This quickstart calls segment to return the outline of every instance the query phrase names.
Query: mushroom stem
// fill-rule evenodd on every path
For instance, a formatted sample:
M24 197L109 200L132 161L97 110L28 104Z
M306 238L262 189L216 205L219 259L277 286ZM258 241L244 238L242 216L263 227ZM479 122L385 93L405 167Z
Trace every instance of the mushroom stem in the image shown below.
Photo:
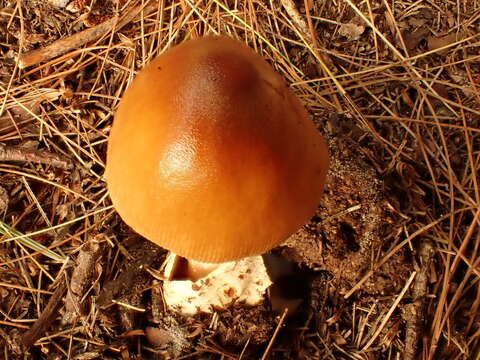
M194 282L206 276L221 265L217 263L212 263L202 262L182 257L172 252L170 252L165 262L164 272L165 278L170 281L179 280L189 280Z

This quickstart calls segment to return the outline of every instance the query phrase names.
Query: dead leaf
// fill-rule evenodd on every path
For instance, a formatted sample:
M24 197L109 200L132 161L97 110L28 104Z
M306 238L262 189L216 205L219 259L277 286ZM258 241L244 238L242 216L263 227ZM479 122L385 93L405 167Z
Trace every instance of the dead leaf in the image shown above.
M452 115L450 110L445 105L442 100L436 98L432 98L431 102L437 114L442 115L448 116ZM448 99L449 97L448 87L443 84L436 83L432 85L432 88L440 97Z
M25 36L25 42L28 44L33 45L46 40L46 38L45 34L31 33L32 34L28 34L28 36Z
M149 327L146 327L145 332L148 342L154 346L158 347L167 345L167 344L172 342L176 339L175 338L172 334L165 330L160 328L147 326Z
M338 333L336 334L332 334L332 337L335 343L340 346L346 345L347 343L346 339L340 334Z
M61 96L63 92L56 89L45 88L43 89L39 89L34 99L30 100L31 95L28 99L22 98L18 98L13 101L7 102L4 110L9 112L19 122L30 118L35 115L39 115L41 108L40 106L44 100L49 102L57 100ZM11 121L11 119L8 115L0 114L0 120L4 117Z
M412 108L414 107L414 103L409 93L409 89L408 88L401 92L401 98L406 104Z
M456 42L456 41L461 38L456 33L452 33L445 36L439 37L433 36L433 35L428 37L427 42L428 40L428 49L431 50L435 50L443 48L451 44ZM445 50L438 51L438 54L442 55L446 54L449 50L450 49L443 49Z
M434 89L437 93L439 95L444 98L448 98L449 96L448 87L443 84L437 83L436 83L432 85L433 91Z
M422 40L424 40L429 33L429 31L427 27L421 27L413 31L408 30L404 32L403 36L405 44L407 50L412 50L417 47Z
M73 1L69 3L66 7L66 10L71 11L69 12L76 13L82 11L86 6L87 5L87 1L85 0L73 0Z
M447 22L449 27L454 27L456 23L456 19L454 15L453 14L449 14L447 18Z
M425 7L420 8L420 9L417 16L426 18L426 19L430 20L434 19L435 15L433 10L430 8L425 6Z
M417 27L421 27L425 25L426 25L427 19L418 17L412 17L408 19L408 23L412 26Z
M358 40L365 30L365 26L360 24L348 23L346 24L342 24L339 29L338 31L340 35L345 37L349 39L350 40Z
M59 8L63 8L68 4L69 0L48 0L48 3L54 7Z

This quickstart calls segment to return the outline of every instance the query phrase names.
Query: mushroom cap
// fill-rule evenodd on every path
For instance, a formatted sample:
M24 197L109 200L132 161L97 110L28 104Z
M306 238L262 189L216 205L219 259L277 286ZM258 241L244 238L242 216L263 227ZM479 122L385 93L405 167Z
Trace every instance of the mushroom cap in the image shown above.
M206 262L223 262L263 253L280 244L312 217L321 197L328 164L328 151L323 139L300 102L266 61L243 43L227 37L206 37L184 42L156 58L139 73L122 98L109 137L106 172L109 193L113 203L123 220L145 238L183 257Z

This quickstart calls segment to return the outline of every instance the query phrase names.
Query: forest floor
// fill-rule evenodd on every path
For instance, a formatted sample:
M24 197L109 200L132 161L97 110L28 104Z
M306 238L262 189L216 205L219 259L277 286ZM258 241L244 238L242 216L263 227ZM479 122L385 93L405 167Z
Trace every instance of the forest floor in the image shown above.
M173 359L480 359L480 177L480 3L476 0L442 1L330 0L176 0L0 0L0 359ZM245 42L272 65L307 108L330 149L331 165L323 198L313 219L272 253L295 264L295 286L281 290L302 304L287 316L267 300L253 309L239 304L212 314L184 317L163 308L161 282L155 274L164 262L166 251L144 240L123 223L111 204L103 176L109 132L119 100L138 70L177 43L206 34L225 34Z

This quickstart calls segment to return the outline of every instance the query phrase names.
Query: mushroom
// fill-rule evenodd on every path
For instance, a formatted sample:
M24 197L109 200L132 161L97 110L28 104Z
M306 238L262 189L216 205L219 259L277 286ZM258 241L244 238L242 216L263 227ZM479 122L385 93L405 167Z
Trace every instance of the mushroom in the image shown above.
M234 298L251 303L237 292L248 287L244 284L231 288L233 280L248 278L250 282L263 284L260 288L249 293L259 295L269 286L268 276L258 275L265 268L259 255L279 245L308 221L315 211L322 193L328 165L328 152L325 142L299 100L286 86L283 80L264 59L244 44L228 37L205 37L185 42L162 54L140 71L121 99L109 137L105 177L113 204L124 221L143 237L174 253L167 265L168 274L176 273L181 293L206 276L213 276L216 280L202 281L210 286L217 281L228 287L222 293L232 293ZM222 278L229 270L237 273L228 279ZM181 301L173 296L172 308ZM205 310L211 305L207 305L194 307Z

